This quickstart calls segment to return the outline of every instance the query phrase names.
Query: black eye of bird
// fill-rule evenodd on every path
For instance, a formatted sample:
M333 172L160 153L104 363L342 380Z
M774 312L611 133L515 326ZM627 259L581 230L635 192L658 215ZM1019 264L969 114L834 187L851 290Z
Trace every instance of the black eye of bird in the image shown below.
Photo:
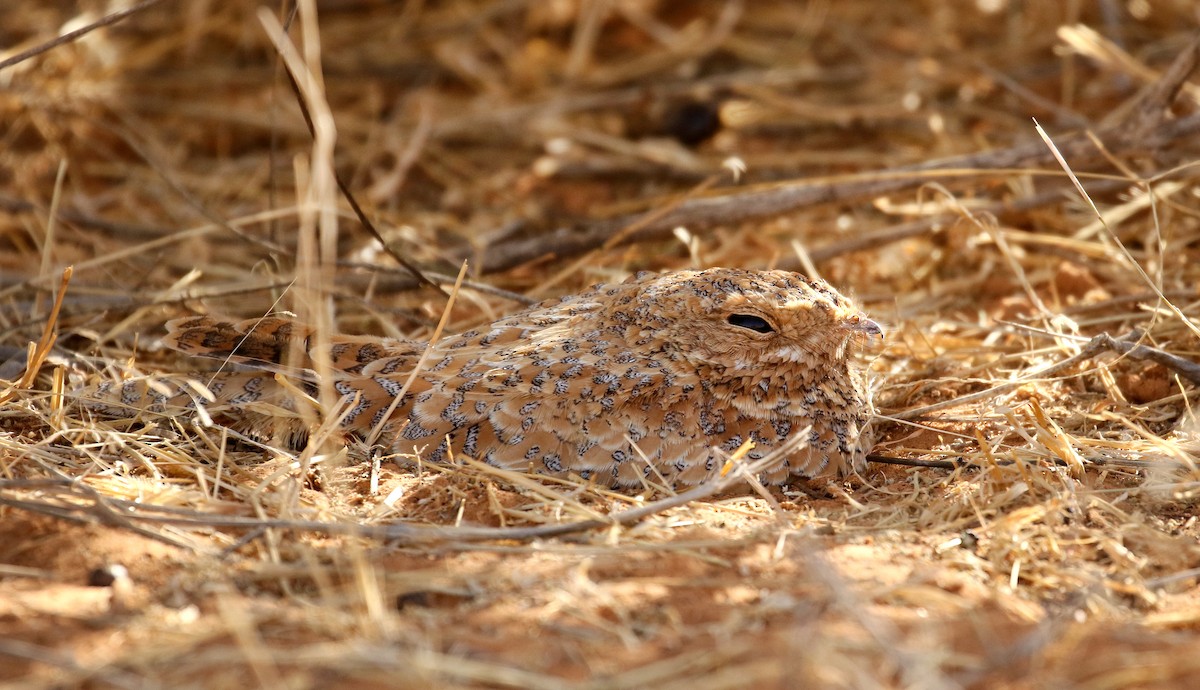
M732 314L726 319L729 324L752 330L762 334L774 332L774 329L769 322L759 316L744 314Z

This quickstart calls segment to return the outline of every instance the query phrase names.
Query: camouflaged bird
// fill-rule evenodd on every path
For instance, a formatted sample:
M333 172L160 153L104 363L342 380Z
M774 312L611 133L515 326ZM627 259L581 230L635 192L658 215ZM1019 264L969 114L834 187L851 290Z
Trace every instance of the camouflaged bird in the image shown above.
M753 461L788 443L788 447L759 477L770 484L862 469L865 461L862 432L870 407L865 375L853 362L852 352L867 336L880 336L880 327L825 282L782 271L720 269L639 274L619 284L600 284L576 295L545 301L486 326L428 344L419 341L336 336L328 355L336 372L333 386L345 404L341 424L348 432L380 438L395 453L436 463L464 454L499 467L554 476L576 475L615 487L640 487L647 481L683 486L697 484L719 471L731 453L750 440L755 445L745 456ZM312 371L297 378L299 387L280 385L272 372L219 373L207 385L217 400L207 405L192 391L131 381L98 393L130 408L167 410L204 404L213 416L242 429L269 433L295 416L297 390L315 394ZM307 349L311 332L293 321L271 317L234 323L203 316L170 321L167 343L180 351L277 370L297 341ZM427 347L423 365L396 402Z

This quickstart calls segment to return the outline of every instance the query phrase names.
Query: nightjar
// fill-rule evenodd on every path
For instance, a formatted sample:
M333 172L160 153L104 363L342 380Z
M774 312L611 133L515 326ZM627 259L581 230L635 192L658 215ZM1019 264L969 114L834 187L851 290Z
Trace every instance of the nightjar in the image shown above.
M102 385L85 406L119 414L129 408L178 414L200 404L217 421L264 436L299 428L298 399L316 393L310 358L329 356L335 372L334 388L343 400L341 425L347 433L377 439L395 454L439 463L464 454L499 467L555 476L575 475L615 487L641 487L646 481L680 487L696 484L720 471L730 453L752 440L746 459L756 460L787 444L759 478L769 484L863 469L867 442L862 433L871 412L867 379L854 354L866 339L882 335L880 327L828 284L789 272L718 268L660 274L642 272L618 284L599 284L581 293L546 301L479 328L430 343L414 340L337 336L326 356L309 350L311 331L294 321L273 317L234 323L203 315L169 322L167 343L179 351L247 364L252 370L216 374L207 385L216 401L207 401L191 387L142 379ZM299 348L309 360L284 362L290 349ZM280 370L295 385L283 385L275 377ZM403 389L424 354L423 364Z

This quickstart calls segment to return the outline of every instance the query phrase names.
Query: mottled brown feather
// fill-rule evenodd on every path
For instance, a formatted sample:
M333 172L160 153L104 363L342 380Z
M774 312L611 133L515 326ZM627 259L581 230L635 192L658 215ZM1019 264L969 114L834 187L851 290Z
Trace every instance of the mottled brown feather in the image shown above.
M439 462L463 453L497 466L555 476L571 472L615 486L637 486L659 474L672 485L692 485L712 476L745 440L756 444L746 457L757 460L790 441L794 448L760 477L770 483L862 469L865 443L860 435L869 413L868 384L851 354L857 344L880 328L828 284L788 272L711 269L663 274L641 273L620 284L594 286L583 293L544 302L477 329L427 344L416 341L336 336L328 354L336 371L334 385L352 407L343 424L349 432L366 433L382 423L382 437L394 452ZM169 322L167 343L180 351L288 372L311 388L311 329L277 317L237 322L195 316ZM216 375L216 405L236 420L240 409L294 409L295 404L271 374L237 373ZM410 389L389 416L385 415L427 346L430 350ZM160 392L155 405L194 404ZM274 423L257 411L249 427ZM136 391L125 393L123 404L136 404ZM298 361L286 361L293 348L302 354Z

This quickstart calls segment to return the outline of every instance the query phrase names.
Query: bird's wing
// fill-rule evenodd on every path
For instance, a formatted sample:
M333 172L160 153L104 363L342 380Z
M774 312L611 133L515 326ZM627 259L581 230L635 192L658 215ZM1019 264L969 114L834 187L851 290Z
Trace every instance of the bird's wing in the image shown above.
M195 316L171 320L166 325L168 333L163 342L170 347L185 353L224 360L287 373L313 368L314 357L319 356L312 350L314 329L289 319L273 317L236 321L210 316ZM364 336L333 335L328 356L333 368L354 373L378 359L411 357L414 363L425 347L424 343L399 339L386 339Z

